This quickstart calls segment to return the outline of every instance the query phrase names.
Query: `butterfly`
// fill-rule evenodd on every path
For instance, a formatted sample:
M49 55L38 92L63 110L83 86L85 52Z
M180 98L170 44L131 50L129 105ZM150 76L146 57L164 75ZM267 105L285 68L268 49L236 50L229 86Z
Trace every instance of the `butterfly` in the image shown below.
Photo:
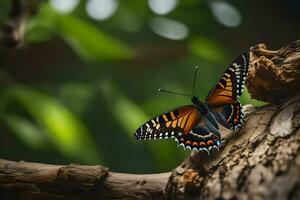
M153 118L137 129L134 135L134 139L141 140L175 138L179 145L186 149L197 151L205 151L209 153L214 148L218 149L221 144L221 135L219 129L219 124L236 132L243 123L243 119L242 106L238 100L243 91L245 81L248 73L249 63L249 53L243 53L233 61L231 65L227 69L214 87L213 87L204 101L193 95L191 99L193 104L180 107ZM196 69L193 87L193 94L197 71ZM179 93L163 90L163 91L171 93L179 94Z

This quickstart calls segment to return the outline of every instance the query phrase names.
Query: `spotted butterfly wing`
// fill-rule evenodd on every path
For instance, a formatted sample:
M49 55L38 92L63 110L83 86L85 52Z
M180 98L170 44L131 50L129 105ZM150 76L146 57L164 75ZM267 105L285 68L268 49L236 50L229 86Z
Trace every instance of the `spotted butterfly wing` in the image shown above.
M225 127L235 130L242 124L243 115L240 104L237 100L242 93L244 84L248 72L249 58L249 53L245 53L240 55L226 71L215 87L210 92L206 100L212 112L202 116L195 106L191 105L181 107L151 119L134 132L134 138L138 140L158 139L174 137L180 145L187 149L201 151L207 151L208 153L214 148L218 148L221 143L220 135L218 131L218 127L212 123L212 118L216 120Z
M134 139L139 140L164 139L169 138L173 138L177 141L179 146L181 146L185 149L188 149L198 151L205 151L209 153L212 148L218 149L221 143L219 135L217 135L210 130L205 121L200 115L199 111L192 105L188 106L184 106L171 111L156 117L150 120L140 127L134 134Z
M247 77L249 65L249 53L244 53L237 57L234 61L227 69L222 77L218 82L216 86L212 89L206 99L206 101L212 108L213 113L219 123L220 123L226 127L235 130L242 125L243 121L243 115L240 103L238 101L239 96L242 94L246 77Z
M244 121L243 120L244 115L242 111L242 107L240 103L237 101L231 104L218 107L214 108L212 108L212 112L218 122L225 127L231 129L235 131L242 125Z
M161 139L165 138L176 137L189 134L189 133L200 120L200 114L196 108L192 105L187 105L189 106L184 106L163 114L152 119L147 122L138 129L136 131L134 134L134 139L139 140Z
M217 84L210 92L206 99L206 103L207 102L212 106L218 106L231 104L235 102L243 92L244 84L245 80L247 76L249 64L249 53L244 53L237 57L234 61L227 69Z
M182 135L175 138L179 145L186 149L197 151L205 151L209 154L212 149L217 149L218 151L220 144L221 146L221 141L220 136L212 132L209 128L204 122L204 121L200 120L200 122L193 128L189 134Z

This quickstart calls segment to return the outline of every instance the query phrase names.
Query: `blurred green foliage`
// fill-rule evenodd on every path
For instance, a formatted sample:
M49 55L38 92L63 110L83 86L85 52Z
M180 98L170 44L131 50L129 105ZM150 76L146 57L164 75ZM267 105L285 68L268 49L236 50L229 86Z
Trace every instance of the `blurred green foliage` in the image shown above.
M116 38L110 36L99 29L87 21L80 19L73 15L61 14L48 5L46 4L41 7L39 14L32 19L27 31L29 36L28 41L31 42L40 42L45 39L46 39L50 32L56 35L62 39L83 59L87 61L98 61L120 59L130 59L133 55L132 49L125 43L120 41ZM38 32L39 29L42 32Z
M56 148L65 156L71 159L75 159L87 163L99 162L100 158L96 150L95 144L91 140L89 131L87 129L76 116L71 113L68 109L54 98L40 92L22 86L6 87L2 95L2 110L1 115L6 125L19 135L21 135L23 130L27 134L22 136L23 140L29 145L36 147L44 142L42 138L48 137L49 142L53 143ZM19 115L10 114L10 109L6 110L10 104L15 102L36 122L36 126L30 122L18 116Z
M197 96L204 98L230 63L232 59L263 39L271 37L281 45L283 41L274 35L267 34L263 37L253 34L259 24L254 23L259 3L242 3L234 1L174 1L177 5L164 15L158 13L164 11L157 0L144 0L122 1L112 0L62 1L52 0L41 3L38 13L29 19L26 29L26 36L23 46L15 51L0 49L0 80L1 84L0 93L0 157L8 159L38 161L36 162L99 164L105 165L116 171L141 173L165 171L173 168L190 153L177 147L176 141L166 140L142 142L133 140L132 135L138 127L150 118L173 108L192 103L188 98L157 93L157 87L191 94L192 79L194 66L198 65L200 70L197 82ZM105 11L93 13L87 9L87 4L97 1L114 2L118 7L108 16L109 6ZM165 33L160 35L161 28L150 22L153 18L158 19L162 18L176 20L181 29L176 29L176 25ZM9 1L1 1L0 14L1 23L9 17ZM246 89L241 99L242 104L251 103L258 106L264 103L251 99ZM287 26L286 30L300 29L292 25L288 25L283 19L280 26ZM260 33L273 30L273 27L266 27ZM272 11L267 18L273 18L276 13ZM297 30L285 32L297 35ZM106 14L106 19L98 19ZM92 8L97 8L97 4L93 4ZM68 6L66 2L73 3Z
M8 0L2 0L1 5L0 20L0 22L1 24L5 22L8 18L11 6L10 5L10 1Z

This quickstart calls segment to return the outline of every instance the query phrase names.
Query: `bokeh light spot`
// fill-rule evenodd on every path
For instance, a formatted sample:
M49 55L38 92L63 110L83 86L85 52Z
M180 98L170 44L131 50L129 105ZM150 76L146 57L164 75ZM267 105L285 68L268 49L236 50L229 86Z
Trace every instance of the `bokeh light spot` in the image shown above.
M77 0L50 0L50 5L56 10L62 13L66 13L65 14L69 13L74 10L79 3L81 1Z
M220 1L214 1L210 2L210 7L214 16L217 20L220 23L225 26L230 27L236 27L240 25L242 20L242 18L240 12L232 5L226 2Z
M159 17L155 18L153 18L150 22L150 27L154 33L155 33L163 37L173 40L180 40L184 39L188 36L189 32L188 27L184 24L178 21L170 19Z
M118 2L115 0L89 0L87 3L86 7L86 11L89 16L93 19L98 20L105 20L109 18L114 14L118 7Z
M157 14L164 15L170 12L175 9L178 3L178 0L148 0L148 4L150 8L153 12Z

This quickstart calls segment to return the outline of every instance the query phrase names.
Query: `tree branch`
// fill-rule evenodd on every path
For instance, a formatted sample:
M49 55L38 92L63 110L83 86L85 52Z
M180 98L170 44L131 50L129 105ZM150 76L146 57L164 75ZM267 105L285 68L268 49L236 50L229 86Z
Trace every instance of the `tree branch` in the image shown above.
M14 48L20 45L22 42L24 38L24 33L26 22L28 17L36 12L38 7L39 3L40 0L11 0L11 10L9 20L3 24L0 28L0 45L6 46L7 47Z
M277 51L271 51L261 44L251 49L251 62L249 78L246 82L249 91L255 98L269 101L273 104L257 108L248 105L243 107L247 115L245 125L235 134L221 130L224 141L219 152L215 152L209 156L203 153L193 153L179 166L170 173L142 175L110 172L107 168L101 166L61 165L50 165L34 163L0 160L0 196L6 199L131 199L240 199L299 199L300 192L300 111L299 75L300 57L300 42L299 40Z
M109 172L108 169L99 165L95 166L85 166L72 164L70 165L51 165L26 162L21 161L17 162L5 160L0 160L0 197L6 199L91 199L156 199L162 196L166 184L170 173L153 174L145 175L129 174Z

